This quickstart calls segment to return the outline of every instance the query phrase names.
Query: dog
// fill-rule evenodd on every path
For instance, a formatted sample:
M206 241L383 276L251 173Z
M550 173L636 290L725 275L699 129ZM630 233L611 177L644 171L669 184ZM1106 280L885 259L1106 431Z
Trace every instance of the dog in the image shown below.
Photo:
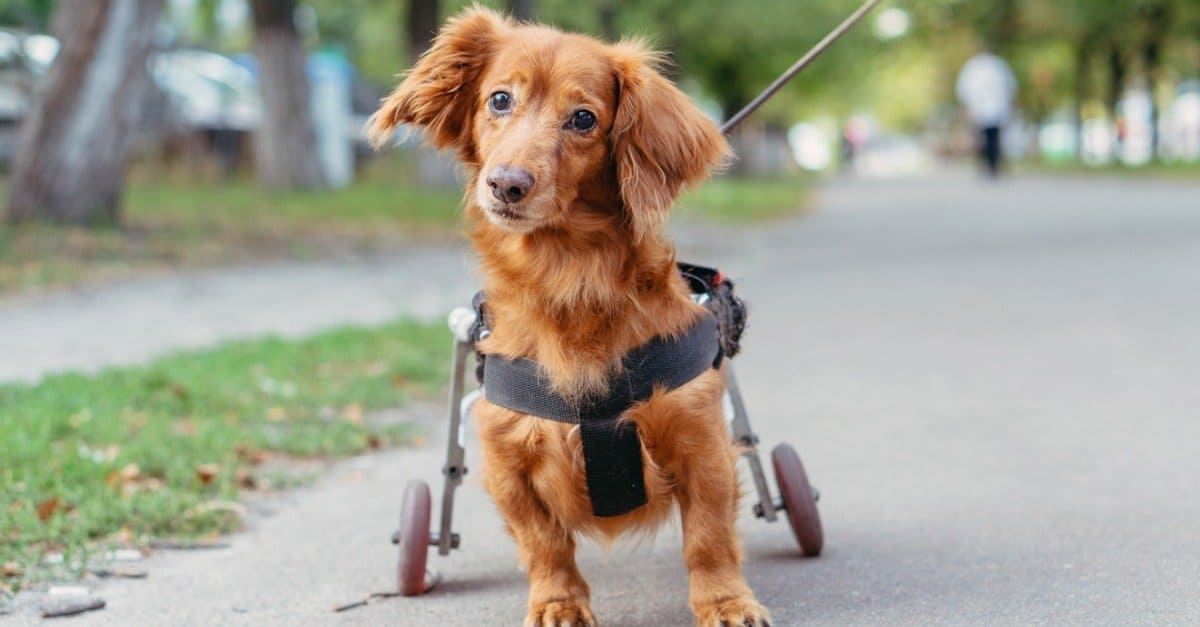
M367 123L374 144L387 144L401 125L422 129L429 144L454 151L471 176L464 200L468 234L480 259L492 332L476 346L484 355L534 360L556 393L571 400L604 393L625 354L655 338L682 335L706 313L690 297L663 229L669 211L682 187L699 182L727 161L731 151L716 125L658 70L663 57L637 42L604 43L591 37L513 21L476 6L448 20L432 44ZM597 625L589 603L590 590L575 562L576 538L585 535L609 543L622 534L651 531L670 520L677 506L682 523L684 560L689 574L689 604L699 626L769 626L770 614L756 599L741 573L741 550L735 527L739 494L735 463L739 451L732 443L723 415L724 376L713 368L670 392L660 388L621 417L635 425L640 440L646 504L626 514L603 518L592 513L584 475L580 427L519 413L481 400L474 409L482 451L484 483L516 543L530 582L526 626Z

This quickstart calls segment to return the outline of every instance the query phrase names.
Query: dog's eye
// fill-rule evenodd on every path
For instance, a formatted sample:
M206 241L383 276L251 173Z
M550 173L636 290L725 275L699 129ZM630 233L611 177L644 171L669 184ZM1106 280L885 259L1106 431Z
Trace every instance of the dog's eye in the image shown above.
M498 113L503 113L509 111L512 105L512 98L510 93L503 91L497 91L490 96L489 102L489 106L492 111Z
M596 123L596 117L592 112L585 110L579 110L574 112L568 125L568 127L578 131L587 131L594 127Z

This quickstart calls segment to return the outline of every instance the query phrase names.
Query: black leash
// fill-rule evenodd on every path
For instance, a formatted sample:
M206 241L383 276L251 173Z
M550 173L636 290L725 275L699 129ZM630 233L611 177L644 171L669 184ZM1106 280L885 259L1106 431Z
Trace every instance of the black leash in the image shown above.
M883 0L867 0L862 6L825 37L741 110L724 123L721 127L721 133L727 135L733 130L747 117L755 111L796 75L822 54Z

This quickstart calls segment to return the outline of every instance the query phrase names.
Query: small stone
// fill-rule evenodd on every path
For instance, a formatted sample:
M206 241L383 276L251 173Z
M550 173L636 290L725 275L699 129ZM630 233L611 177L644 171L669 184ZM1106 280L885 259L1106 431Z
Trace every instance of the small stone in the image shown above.
M106 602L99 597L71 595L63 595L62 599L51 599L41 605L41 614L43 618L51 618L71 616L106 608Z

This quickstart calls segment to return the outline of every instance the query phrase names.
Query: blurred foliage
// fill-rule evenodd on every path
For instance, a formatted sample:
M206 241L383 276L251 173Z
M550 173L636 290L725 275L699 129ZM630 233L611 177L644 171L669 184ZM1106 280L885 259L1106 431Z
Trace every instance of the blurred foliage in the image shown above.
M51 12L53 8L53 0L0 0L0 24L16 26L31 31L43 31L48 28Z
M763 122L782 124L817 115L841 117L857 112L873 112L886 125L910 130L921 127L939 104L951 101L954 76L966 57L987 46L1009 59L1020 81L1021 108L1036 120L1073 105L1090 114L1110 113L1117 96L1130 84L1148 84L1164 100L1179 80L1200 75L1200 2L1191 0L891 0L770 102L760 115ZM607 38L638 37L672 53L676 77L690 90L720 106L726 116L742 105L857 6L858 0L791 1L647 0L537 0L529 3L537 20ZM331 47L344 51L368 81L384 88L410 63L406 24L410 0L302 0L305 12L301 20L314 47ZM245 29L222 30L220 14L240 0L182 0L173 4L179 41L232 52L245 51L250 44ZM30 29L44 28L53 0L0 0L0 21ZM904 10L911 19L911 30L889 41L875 34L872 21L890 7ZM470 0L441 0L438 13L444 18L475 2ZM511 0L484 0L481 4L503 11L510 8Z

